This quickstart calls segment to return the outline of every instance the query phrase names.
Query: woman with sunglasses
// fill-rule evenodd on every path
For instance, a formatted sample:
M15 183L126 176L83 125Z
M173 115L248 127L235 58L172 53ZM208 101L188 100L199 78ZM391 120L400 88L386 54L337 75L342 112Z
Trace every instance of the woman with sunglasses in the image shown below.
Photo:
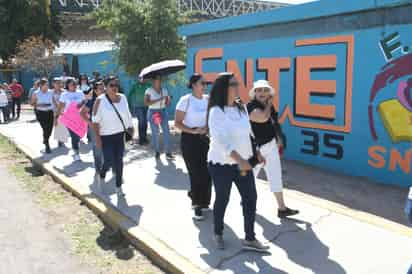
M170 97L167 89L162 87L162 80L160 76L156 76L152 81L152 87L148 88L145 92L144 103L149 108L148 113L148 121L149 121L152 133L152 144L154 148L156 153L155 155L156 159L160 159L160 153L159 136L160 132L159 130L159 126L162 128L164 145L166 152L166 158L172 160L174 158L171 152L170 141L170 131L168 122L169 122L168 114L166 108L171 103Z
M133 128L131 115L128 104L127 99L123 94L119 93L119 89L118 78L111 76L106 79L105 83L107 87L106 94L103 94L98 97L94 105L93 112L93 125L96 141L96 147L102 149L103 153L103 165L101 169L100 174L97 178L98 189L101 189L101 186L105 179L107 172L111 167L116 178L116 192L119 198L125 196L125 195L122 189L123 177L123 159L125 151L125 129Z
M78 108L81 108L85 101L85 96L83 92L77 89L76 81L71 78L66 81L66 89L61 95L59 99L59 106L57 114L56 119L63 113L67 110L72 103L76 103ZM80 161L79 147L80 141L80 137L75 133L69 129L68 129L71 140L72 148L74 152L73 159L75 161Z
M211 180L207 166L207 155L209 148L209 140L207 136L207 116L208 96L204 94L208 84L200 74L192 75L188 84L188 88L192 89L192 93L181 97L176 107L175 126L182 131L181 138L181 147L182 153L188 172L190 180L190 187L189 196L192 201L192 207L194 210L194 219L199 221L205 219L201 210L209 207L211 196Z
M233 182L234 182L241 196L244 220L244 226L246 237L242 244L244 250L251 250L261 252L265 252L268 248L256 240L254 228L256 212L257 194L251 161L254 155L251 139L251 128L247 111L245 107L239 99L239 84L232 73L223 73L218 76L213 86L210 94L208 110L208 123L210 135L210 148L208 154L209 170L214 184L216 197L213 210L214 212L214 227L215 239L218 249L224 249L223 233L225 212L230 198L230 194ZM259 161L265 161L261 157Z
M81 114L83 119L88 122L88 136L90 137L90 141L92 145L93 157L94 158L95 176L96 180L99 180L98 177L101 171L103 163L103 153L101 149L97 147L96 137L93 128L92 120L93 114L93 108L96 101L99 96L105 93L105 89L103 81L98 81L93 84L93 88L91 92L90 96L85 104L81 110Z
M50 155L51 151L49 143L49 139L52 133L54 121L54 115L53 108L54 110L53 99L53 92L49 90L48 79L41 79L39 83L39 89L33 93L31 100L31 104L32 104L35 110L37 119L41 126L43 133L43 143L45 146L45 152Z
M260 152L266 160L266 164L255 168L256 177L262 167L266 171L267 178L270 183L271 190L274 194L278 205L278 210L277 214L279 218L284 218L298 214L299 211L288 208L285 204L282 189L282 174L279 149L282 149L283 145L283 136L280 125L278 121L278 114L273 105L273 96L275 95L275 91L266 80L260 80L255 82L253 87L249 93L251 100L247 106L253 132L254 140L258 147Z

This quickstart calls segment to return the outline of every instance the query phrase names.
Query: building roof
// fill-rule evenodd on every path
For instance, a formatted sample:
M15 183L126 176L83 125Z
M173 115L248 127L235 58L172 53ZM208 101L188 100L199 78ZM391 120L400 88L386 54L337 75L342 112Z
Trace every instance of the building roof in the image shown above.
M179 33L183 36L192 36L238 29L244 29L264 25L285 23L300 20L331 16L347 13L352 13L367 10L377 9L390 6L399 6L411 3L411 0L330 0L320 0L313 2L290 6L272 10L215 20L194 24L186 25L179 28Z
M65 54L74 54L78 55L85 54L100 53L98 52L112 51L115 46L114 42L110 41L79 41L68 40L59 42L59 47L57 47L54 53L58 55Z

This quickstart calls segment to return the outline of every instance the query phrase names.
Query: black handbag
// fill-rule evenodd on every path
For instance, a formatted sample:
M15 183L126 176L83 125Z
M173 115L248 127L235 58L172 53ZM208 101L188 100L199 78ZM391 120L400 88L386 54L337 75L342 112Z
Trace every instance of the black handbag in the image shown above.
M133 139L133 131L134 131L132 127L127 129L122 118L116 107L114 105L112 101L108 95L106 93L106 97L108 101L109 101L118 117L121 122L124 129L125 139L127 143Z

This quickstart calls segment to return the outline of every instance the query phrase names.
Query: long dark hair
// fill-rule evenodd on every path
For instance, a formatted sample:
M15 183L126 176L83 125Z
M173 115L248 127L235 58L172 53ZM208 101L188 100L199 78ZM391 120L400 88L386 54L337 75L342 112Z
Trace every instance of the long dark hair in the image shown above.
M228 95L229 83L232 78L234 78L234 74L230 72L223 72L225 73L220 73L218 77L215 81L210 92L209 96L208 113L212 107L217 106L221 108L223 112L224 111L224 107L228 105ZM245 110L240 100L236 100L235 105L236 105L240 112L244 112Z
M74 79L70 78L71 79L67 79L65 84L65 88L68 92L69 88L69 86L72 82L73 83L76 85L76 81Z

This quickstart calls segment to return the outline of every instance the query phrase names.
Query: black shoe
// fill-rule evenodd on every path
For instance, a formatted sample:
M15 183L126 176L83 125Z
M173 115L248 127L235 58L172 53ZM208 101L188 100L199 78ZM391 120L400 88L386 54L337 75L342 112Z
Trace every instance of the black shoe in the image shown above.
M284 210L278 210L278 217L282 219L285 218L289 217L290 216L296 215L300 212L297 210L293 210L289 208L285 207L287 208Z
M204 218L202 210L200 207L196 207L194 210L194 214L193 219L197 221L201 221L205 219Z
M50 146L47 144L45 146L45 150L46 154L50 154L51 152Z
M168 160L172 160L176 158L171 154L173 153L166 153L166 157Z
M158 152L156 152L155 157L156 159L160 159L160 153Z

